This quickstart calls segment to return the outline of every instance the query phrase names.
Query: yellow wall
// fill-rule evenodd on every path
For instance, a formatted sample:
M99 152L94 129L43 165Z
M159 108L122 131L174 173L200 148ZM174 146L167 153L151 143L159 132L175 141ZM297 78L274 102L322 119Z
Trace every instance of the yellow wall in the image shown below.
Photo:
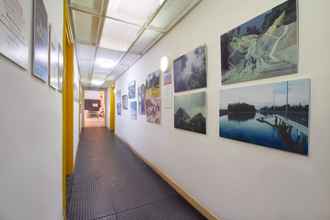
M109 116L110 122L110 129L114 131L115 129L115 102L116 104L115 97L116 97L115 94L115 87L113 86L109 88L110 105L110 118Z
M74 106L73 107L74 99L74 48L71 31L69 13L68 5L66 0L64 0L64 21L63 44L64 65L63 88L63 151L63 182L62 180L63 188L63 210L64 218L66 218L66 188L66 180L67 176L71 175L73 170L73 122Z

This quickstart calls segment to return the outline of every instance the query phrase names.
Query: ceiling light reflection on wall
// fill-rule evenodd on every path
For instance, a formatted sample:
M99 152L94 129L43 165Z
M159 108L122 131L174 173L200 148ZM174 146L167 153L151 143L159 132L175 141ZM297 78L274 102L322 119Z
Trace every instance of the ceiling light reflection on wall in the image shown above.
M113 60L102 58L97 58L95 62L97 66L98 66L105 69L110 69L116 66L116 62L113 61Z

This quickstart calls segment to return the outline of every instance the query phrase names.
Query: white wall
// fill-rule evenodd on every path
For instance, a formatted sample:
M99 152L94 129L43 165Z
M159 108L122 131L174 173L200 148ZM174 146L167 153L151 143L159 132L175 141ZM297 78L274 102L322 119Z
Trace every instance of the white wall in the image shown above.
M221 66L220 61L220 35L263 12L283 2L283 0L204 0L199 6L125 74L116 83L116 89L122 89L124 95L127 91L128 81L137 80L137 86L145 81L147 74L159 68L160 56L167 55L173 59L201 45L206 43L208 48L208 103L207 136L200 135L179 130L173 129L173 110L162 109L161 126L147 123L145 117L139 116L137 121L130 120L129 111L123 111L122 116L116 116L116 133L130 144L147 159L153 162L169 175L187 191L218 216L225 220L330 220L330 134L330 106L328 101L330 93L330 73L329 69L330 51L329 41L330 31L328 27L330 2L326 0L300 0L300 55L299 74L295 75L239 84L238 86L261 84L288 79L308 77L312 79L312 87L310 129L310 156L306 157L244 143L218 138L218 114Z
M4 58L0 56L0 98L1 102L0 113L0 213L0 220L14 220L21 219L34 220L38 219L51 220L57 220L62 219L62 101L61 94L49 88L48 85L36 79L31 76L31 64L28 71L24 71ZM59 40L62 36L62 26L63 8L62 1L44 0L48 11L49 21L58 35ZM32 19L32 0L27 0L29 15L29 19ZM31 48L31 37L32 33L30 27L27 33ZM26 22L31 26L32 20Z
M79 142L80 138L80 121L78 120L81 120L80 113L80 109L79 101L78 101L74 99L74 141L74 161L75 161L78 149ZM79 72L77 59L75 53L74 60L74 84L76 85L75 87L77 88L74 94L74 96L75 96L79 97L79 88L80 90L79 83L80 77Z

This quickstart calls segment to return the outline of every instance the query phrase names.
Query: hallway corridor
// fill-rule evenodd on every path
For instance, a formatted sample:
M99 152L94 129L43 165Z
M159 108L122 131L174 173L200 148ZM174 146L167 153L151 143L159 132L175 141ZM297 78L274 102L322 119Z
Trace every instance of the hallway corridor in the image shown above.
M85 128L82 133L81 139L77 155L76 168L69 187L68 206L68 219L71 220L175 220L190 220L205 219L195 210L188 204L166 183L145 164L131 152L128 146L117 138L105 128Z

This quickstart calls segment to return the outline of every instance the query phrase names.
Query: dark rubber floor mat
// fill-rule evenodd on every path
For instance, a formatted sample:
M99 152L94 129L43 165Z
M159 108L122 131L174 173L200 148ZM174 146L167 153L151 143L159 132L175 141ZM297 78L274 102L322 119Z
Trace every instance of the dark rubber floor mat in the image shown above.
M70 195L67 196L68 202L68 208L67 212L68 220L196 220L205 219L183 199L164 181L149 167L132 153L127 145L121 141L105 128L87 128L83 130L79 146L74 174L68 180L68 187Z

